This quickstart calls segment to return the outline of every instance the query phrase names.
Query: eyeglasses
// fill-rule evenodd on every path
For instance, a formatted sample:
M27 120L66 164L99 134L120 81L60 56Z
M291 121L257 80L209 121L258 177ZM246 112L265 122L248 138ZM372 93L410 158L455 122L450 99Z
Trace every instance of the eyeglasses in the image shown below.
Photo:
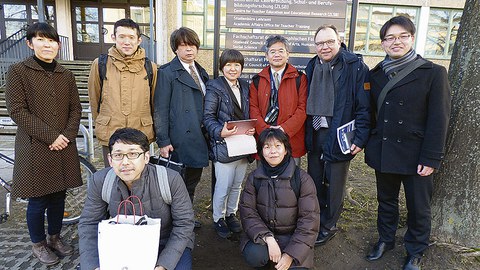
M408 41L412 35L408 34L402 34L402 35L395 37L397 36L388 36L383 39L384 42L389 44L394 42L398 39L399 41L404 42Z
M272 49L273 50L269 50L268 53L268 54L273 55L277 54L278 53L279 55L283 55L286 54L287 51L283 49L276 50Z
M126 155L127 159L132 160L139 158L139 156L145 153L146 152L130 152L125 154L121 153L111 153L109 154L112 159L118 161L119 161L123 160Z
M325 43L326 44L328 48L329 47L333 46L336 42L336 40L335 39L331 39L326 41L315 42L315 45L318 47L324 47Z

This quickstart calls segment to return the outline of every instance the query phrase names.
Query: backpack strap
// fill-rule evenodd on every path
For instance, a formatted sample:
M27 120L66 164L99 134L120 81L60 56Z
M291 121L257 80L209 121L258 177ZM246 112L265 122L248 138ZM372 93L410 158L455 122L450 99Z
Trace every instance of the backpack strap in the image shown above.
M112 167L107 173L104 180L102 188L102 200L109 204L111 196L113 185L114 182L116 178L116 175Z
M144 67L146 71L147 75L147 76L149 83L150 88L154 87L153 86L153 73L152 64L148 57L145 57Z
M259 82L260 78L258 74L257 74L253 76L252 79L253 84L256 90L258 91Z
M106 66L108 58L108 55L106 54L100 54L99 58L98 59L98 65L100 89L99 102L98 100L97 113L101 112L100 111L100 108L102 100L103 85L103 81L107 79L106 74Z
M162 198L166 204L171 205L172 201L171 191L170 188L168 180L167 171L165 167L159 165L155 165L156 169L158 184L159 184L160 192Z

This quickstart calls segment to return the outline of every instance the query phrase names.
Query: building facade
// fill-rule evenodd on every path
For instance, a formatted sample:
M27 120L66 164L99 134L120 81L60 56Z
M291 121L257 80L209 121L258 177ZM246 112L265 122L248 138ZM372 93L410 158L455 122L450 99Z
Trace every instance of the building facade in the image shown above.
M152 47L156 54L156 62L161 64L169 61L173 56L168 44L169 33L181 26L190 27L198 33L201 41L201 48L198 61L208 70L209 74L213 74L213 59L215 0L158 0L154 1L144 0L44 0L45 20L56 27L60 35L67 37L70 50L70 59L92 60L107 49L113 44L111 37L114 22L122 18L130 18L139 23L144 34L143 47L149 47L150 25L150 12L155 12L153 25L156 44ZM410 17L417 27L415 50L425 57L443 65L448 65L457 33L465 1L431 0L360 0L357 17L354 46L354 51L363 54L370 68L385 56L380 46L379 29L388 18L397 15L404 15ZM4 0L0 5L0 42L4 40L26 25L38 21L37 0ZM280 34L296 34L313 35L313 31L272 30L266 29L226 29L226 0L221 0L220 23L220 40L221 48L225 48L225 35L229 32ZM348 4L346 14L343 37L349 37L351 4ZM263 55L262 51L249 55ZM246 72L256 73L255 68ZM319 20L318 25L324 24ZM350 42L345 38L345 43Z

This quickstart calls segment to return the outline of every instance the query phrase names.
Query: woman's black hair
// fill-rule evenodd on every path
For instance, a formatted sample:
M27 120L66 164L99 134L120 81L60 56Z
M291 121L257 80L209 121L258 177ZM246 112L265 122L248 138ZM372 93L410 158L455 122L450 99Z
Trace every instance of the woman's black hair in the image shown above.
M26 37L29 42L32 42L33 37L42 37L49 38L59 43L60 39L58 33L55 28L54 28L50 25L47 23L42 22L38 22L31 25L27 27Z
M409 18L399 15L401 16L397 16L393 17L386 22L381 28L379 33L381 38L379 39L384 40L386 33L390 27L394 25L398 25L402 27L409 33L413 36L414 34L415 36L416 29L414 24Z
M222 53L219 60L219 70L222 71L224 67L227 63L239 63L241 66L242 71L244 67L244 57L240 51L233 49L227 49L222 52Z
M292 152L292 148L289 140L289 136L284 132L280 129L274 128L266 128L259 136L257 147L257 152L259 156L262 160L266 160L265 159L263 155L263 148L266 143L274 139L275 139L282 143L284 146L287 152L287 154L291 156Z

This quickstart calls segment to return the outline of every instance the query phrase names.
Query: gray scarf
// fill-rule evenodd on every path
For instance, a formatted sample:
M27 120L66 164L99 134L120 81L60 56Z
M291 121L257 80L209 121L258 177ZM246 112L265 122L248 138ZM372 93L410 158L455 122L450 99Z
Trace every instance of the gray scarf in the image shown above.
M332 67L334 65L338 62L339 58L340 52L329 62L316 62L313 73L312 80L310 84L309 95L307 99L307 104L306 111L307 115L325 116L329 117L333 116L335 91L334 88L334 81Z
M401 70L417 58L417 55L414 49L412 49L400 58L396 59L392 59L387 55L381 64L383 70L388 77L390 79L391 79Z

